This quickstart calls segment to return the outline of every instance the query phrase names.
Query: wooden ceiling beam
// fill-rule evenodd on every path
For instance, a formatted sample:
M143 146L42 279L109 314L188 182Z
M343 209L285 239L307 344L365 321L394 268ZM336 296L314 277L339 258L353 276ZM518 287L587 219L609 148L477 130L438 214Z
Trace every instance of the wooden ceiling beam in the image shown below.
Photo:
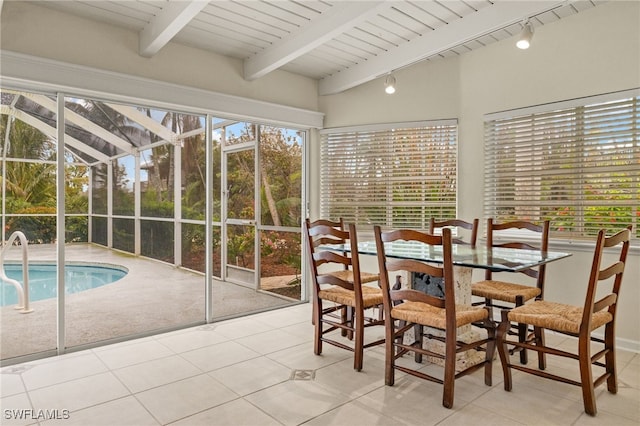
M208 1L193 0L195 1L167 1L165 6L142 30L139 35L139 55L146 57L152 57L157 53L181 30L199 13L208 5Z
M309 52L363 22L380 11L391 7L393 3L382 1L360 1L356 2L337 2L327 11L304 27L299 31L294 33L244 61L244 80L255 80Z

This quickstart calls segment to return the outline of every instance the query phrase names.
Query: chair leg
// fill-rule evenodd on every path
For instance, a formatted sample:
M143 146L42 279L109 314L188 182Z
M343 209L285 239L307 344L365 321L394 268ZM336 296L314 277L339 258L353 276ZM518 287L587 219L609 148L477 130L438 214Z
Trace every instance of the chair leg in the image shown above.
M492 321L487 318L484 322L483 328L486 328L488 340L486 350L484 378L487 386L492 386L492 369L493 361L495 353L496 345L496 330L495 325Z
M544 329L538 327L534 327L534 331L535 345L539 347L545 347L545 340ZM538 366L540 370L546 370L546 355L543 351L538 351Z
M524 324L518 324L518 340L521 342L525 342L527 338L528 330L526 325ZM522 348L519 352L520 363L524 365L528 364L528 355L526 349Z
M349 306L347 307L346 308L346 321L350 324L352 328L355 328L355 322L356 320L354 312L355 312L355 308ZM346 336L349 340L353 340L354 336L354 332L351 330L347 330Z
M323 308L322 307L322 299L315 299L314 302L313 316L314 330L315 328L314 337L314 353L319 356L322 352L322 337L323 325L321 320Z
M443 387L444 385L443 394L443 406L446 408L452 408L454 400L455 376L456 352L457 347L456 338L456 329L452 330L445 330L446 337L445 348L444 372Z
M502 315L502 321L497 329L496 343L501 362L504 379L504 388L507 392L512 390L512 381L511 372L509 364L509 353L506 340L511 326L507 316L508 312L503 310Z
M528 330L528 326L525 324L518 324L517 329L518 327L518 338L519 342L523 343L527 340ZM528 361L528 355L526 349L521 348L520 353L520 364L526 365ZM515 306L518 307L523 305L524 301L522 296L516 296L516 302Z
M402 345L404 337L403 333L398 335L393 338L395 339L394 341ZM405 326L406 325L406 321L402 320L398 320L398 327L401 328ZM401 348L398 348L398 352L400 349Z
M485 307L489 308L488 309L489 315L489 320L493 322L496 322L494 321L493 310L493 303L492 299L486 298L485 299Z
M341 322L342 324L346 324L349 320L349 314L347 306L343 306L340 311L341 317ZM347 330L342 328L341 333L343 337L347 336Z
M579 359L580 376L582 387L583 400L585 412L594 417L597 413L594 388L590 350L590 345L591 341L589 335L579 337L578 349Z
M395 321L388 314L385 318L385 384L393 387L395 379L395 344L396 340L395 331Z
M361 371L363 366L363 357L364 335L364 313L362 307L355 309L355 317L352 315L352 326L355 331L355 333L351 331L350 334L355 334L354 353L354 367L357 371ZM353 314L354 310L350 308L352 314Z
M414 334L416 343L421 349L424 345L424 340L423 336L424 330L424 326L420 324L415 324L414 327ZM422 363L423 359L422 353L414 352L414 359L416 363Z
M607 388L609 392L613 394L617 393L618 387L617 383L615 343L614 324L609 322L605 327L605 347L608 351L605 357L605 365L606 371L609 375L607 382Z

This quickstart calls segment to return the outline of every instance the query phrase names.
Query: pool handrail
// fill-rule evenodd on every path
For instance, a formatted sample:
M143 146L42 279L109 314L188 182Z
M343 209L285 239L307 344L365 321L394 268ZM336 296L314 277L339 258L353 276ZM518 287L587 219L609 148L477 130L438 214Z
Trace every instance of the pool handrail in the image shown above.
M4 281L14 285L18 294L18 305L14 308L20 310L20 313L28 313L33 312L29 305L29 285L28 262L28 242L24 233L20 231L14 231L9 238L0 252L0 278ZM23 284L13 279L7 277L4 266L4 261L5 253L13 244L16 239L19 239L22 249L22 256Z

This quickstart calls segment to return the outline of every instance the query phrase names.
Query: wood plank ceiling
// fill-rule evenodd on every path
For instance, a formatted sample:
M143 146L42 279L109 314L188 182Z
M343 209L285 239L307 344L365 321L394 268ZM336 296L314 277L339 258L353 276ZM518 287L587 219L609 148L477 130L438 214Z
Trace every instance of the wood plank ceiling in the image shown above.
M417 62L459 55L501 40L520 34L523 20L529 19L534 28L552 23L603 3L599 0L540 0L524 1L502 0L413 0L391 1L291 0L256 0L170 1L162 0L88 1L50 0L33 2L64 12L126 28L139 33L141 56L152 56L170 41L244 60L244 79L258 79L277 68L319 80L319 94L324 95L338 93Z

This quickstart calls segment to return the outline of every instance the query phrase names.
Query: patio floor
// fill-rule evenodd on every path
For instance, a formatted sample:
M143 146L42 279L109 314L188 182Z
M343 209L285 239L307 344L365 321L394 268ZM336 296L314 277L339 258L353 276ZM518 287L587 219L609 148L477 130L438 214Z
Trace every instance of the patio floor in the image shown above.
M204 275L155 261L89 244L70 244L65 247L65 260L120 265L129 269L129 273L123 278L111 284L73 294L66 294L66 345L70 347L204 322L205 314ZM56 349L56 299L48 299L31 303L32 313L22 314L10 306L0 308L0 358L4 360L18 356ZM258 291L239 285L214 280L213 291L213 315L216 320L288 305L296 302L267 292ZM29 262L56 261L56 248L52 245L30 245L29 250ZM21 260L21 250L16 247L7 252L7 260Z

